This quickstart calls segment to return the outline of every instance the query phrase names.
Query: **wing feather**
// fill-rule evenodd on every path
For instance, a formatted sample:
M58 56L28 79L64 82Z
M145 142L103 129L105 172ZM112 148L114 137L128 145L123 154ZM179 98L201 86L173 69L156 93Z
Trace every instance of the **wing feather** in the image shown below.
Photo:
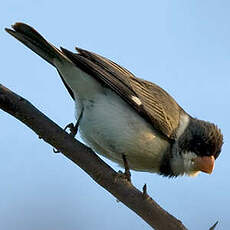
M176 130L179 124L179 119L182 109L170 95L164 90L155 84L141 79L134 76L131 72L110 60L94 53L78 48L77 47L78 54L73 53L65 49L61 48L63 52L76 66L94 77L107 87L109 87L124 99L128 103L145 119L165 137L172 140L175 139ZM135 97L140 103L132 98Z

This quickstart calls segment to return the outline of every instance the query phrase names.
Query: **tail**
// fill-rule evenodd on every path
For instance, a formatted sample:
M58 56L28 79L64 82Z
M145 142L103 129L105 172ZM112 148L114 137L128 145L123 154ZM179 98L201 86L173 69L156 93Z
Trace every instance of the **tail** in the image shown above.
M54 66L54 59L58 59L63 60L63 58L69 61L69 60L62 52L62 51L57 48L44 39L36 30L26 24L22 23L17 23L12 26L14 30L6 28L5 30L14 37L20 41L40 56L52 65Z

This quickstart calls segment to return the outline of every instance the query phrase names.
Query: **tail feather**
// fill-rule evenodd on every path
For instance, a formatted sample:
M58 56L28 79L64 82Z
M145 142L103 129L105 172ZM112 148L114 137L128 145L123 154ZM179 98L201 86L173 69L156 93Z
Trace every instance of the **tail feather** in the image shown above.
M36 30L29 26L23 23L17 23L12 26L14 30L6 28L5 30L14 37L20 41L36 53L43 58L52 65L54 65L54 59L58 59L63 60L63 58L67 60L69 59L58 49L43 38Z

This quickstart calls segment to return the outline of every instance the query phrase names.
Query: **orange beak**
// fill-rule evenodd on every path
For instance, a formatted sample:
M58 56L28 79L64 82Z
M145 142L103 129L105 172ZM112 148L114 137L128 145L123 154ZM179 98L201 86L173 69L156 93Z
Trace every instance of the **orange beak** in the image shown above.
M199 171L205 172L206 173L211 174L214 168L215 160L214 156L205 156L203 157L197 157L194 161L195 169Z

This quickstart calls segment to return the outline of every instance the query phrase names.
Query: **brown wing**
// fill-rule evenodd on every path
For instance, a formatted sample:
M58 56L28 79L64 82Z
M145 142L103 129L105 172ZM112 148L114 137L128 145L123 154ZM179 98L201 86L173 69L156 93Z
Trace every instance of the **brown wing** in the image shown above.
M110 88L123 98L127 102L145 119L157 129L166 137L173 140L175 137L175 132L179 122L179 116L182 109L168 93L155 84L135 77L132 73L115 63L103 57L88 51L78 48L77 47L78 54L73 53L65 49L61 48L63 52L76 66L94 77L106 86Z

